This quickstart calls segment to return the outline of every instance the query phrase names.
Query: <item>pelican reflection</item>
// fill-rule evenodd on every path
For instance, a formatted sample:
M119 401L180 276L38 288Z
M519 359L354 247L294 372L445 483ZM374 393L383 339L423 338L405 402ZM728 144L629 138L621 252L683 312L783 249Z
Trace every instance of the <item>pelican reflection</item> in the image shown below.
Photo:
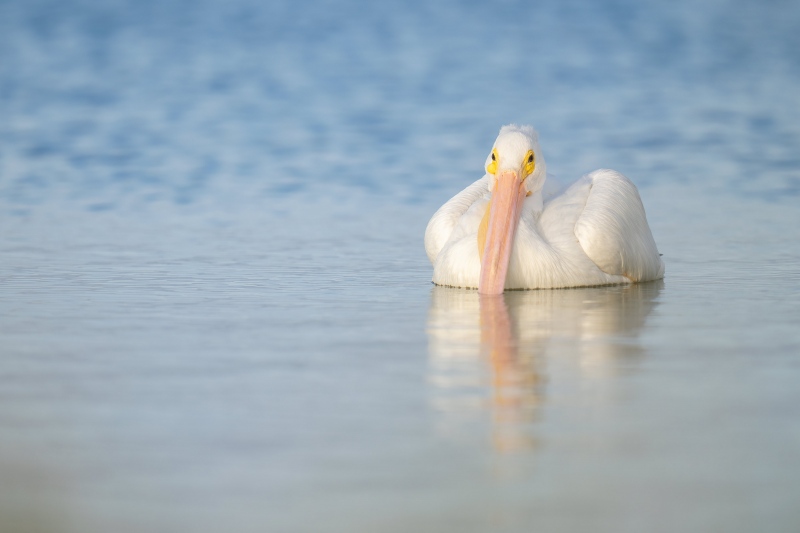
M536 446L535 421L541 415L546 389L556 380L590 380L614 382L606 378L627 368L646 352L638 338L648 316L656 306L663 280L649 283L620 286L558 290L513 291L491 296L480 295L475 291L436 286L432 290L428 322L430 381L434 385L433 400L435 408L442 413L441 426L445 432L458 432L460 427L481 422L487 413L492 445L499 451L530 449Z

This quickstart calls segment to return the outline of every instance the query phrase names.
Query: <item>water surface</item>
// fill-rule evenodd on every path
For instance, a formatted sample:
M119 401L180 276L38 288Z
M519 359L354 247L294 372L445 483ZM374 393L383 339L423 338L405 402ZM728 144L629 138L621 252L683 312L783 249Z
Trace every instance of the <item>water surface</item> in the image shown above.
M800 209L799 9L789 2L565 2L482 4L447 2L381 6L360 2L236 2L3 2L0 8L0 529L14 531L532 531L797 531L800 487L800 332ZM481 299L476 292L434 287L422 243L426 222L438 206L477 177L500 124L515 121L537 126L550 173L565 183L597 167L617 168L637 183L668 271L665 280L636 286L507 293L503 298Z

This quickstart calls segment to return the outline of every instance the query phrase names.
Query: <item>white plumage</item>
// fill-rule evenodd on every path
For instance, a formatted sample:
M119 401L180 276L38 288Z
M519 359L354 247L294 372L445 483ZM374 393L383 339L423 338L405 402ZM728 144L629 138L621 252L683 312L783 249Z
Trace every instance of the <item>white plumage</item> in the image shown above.
M597 170L583 177L562 193L544 202L542 192L546 177L546 169L535 131L529 126L510 125L502 127L487 162L487 173L443 205L432 217L425 232L425 248L434 267L433 282L439 285L480 289L484 293L498 293L505 289L539 289L620 284L661 279L664 274L664 266L648 225L642 203L635 185L623 175L613 170ZM492 272L482 272L482 264L495 265Z

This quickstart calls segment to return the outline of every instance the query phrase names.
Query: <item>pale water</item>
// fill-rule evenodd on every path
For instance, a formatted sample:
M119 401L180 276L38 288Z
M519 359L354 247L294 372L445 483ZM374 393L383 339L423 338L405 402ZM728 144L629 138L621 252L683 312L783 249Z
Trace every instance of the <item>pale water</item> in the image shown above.
M172 531L311 532L396 531L788 532L800 530L800 7L794 2L411 2L56 2L0 1L0 531ZM438 206L477 177L498 128L509 121L537 126L550 173L567 182L596 167L615 167L637 183L668 272L664 281L636 286L508 293L503 300L480 300L476 292L433 287L422 243L425 223Z

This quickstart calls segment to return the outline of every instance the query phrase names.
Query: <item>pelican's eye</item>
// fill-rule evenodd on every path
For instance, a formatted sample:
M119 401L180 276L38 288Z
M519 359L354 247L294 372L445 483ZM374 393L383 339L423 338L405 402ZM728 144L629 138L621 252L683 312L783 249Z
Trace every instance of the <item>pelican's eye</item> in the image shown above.
M526 177L532 173L535 167L535 158L533 150L529 150L524 160L525 162L523 169L525 176Z
M497 171L497 162L498 156L496 150L497 149L493 149L491 156L491 161L486 167L487 173L494 175Z

